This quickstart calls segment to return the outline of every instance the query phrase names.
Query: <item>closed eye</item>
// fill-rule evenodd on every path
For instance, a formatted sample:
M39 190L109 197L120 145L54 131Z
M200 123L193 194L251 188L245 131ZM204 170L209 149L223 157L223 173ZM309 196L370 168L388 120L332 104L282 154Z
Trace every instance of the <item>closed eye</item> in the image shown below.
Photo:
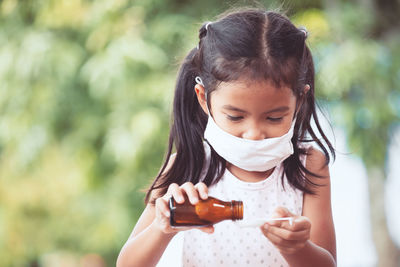
M282 121L283 117L267 117L267 120L269 120L273 122L278 122Z
M232 121L238 121L244 118L242 117L244 116L233 116L227 115L227 118Z

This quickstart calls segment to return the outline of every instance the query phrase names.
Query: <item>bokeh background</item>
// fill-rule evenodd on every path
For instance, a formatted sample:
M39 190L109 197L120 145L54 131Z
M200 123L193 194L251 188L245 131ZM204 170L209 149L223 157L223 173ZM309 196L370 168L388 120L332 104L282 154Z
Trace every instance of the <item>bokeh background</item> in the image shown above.
M188 51L198 44L198 30L203 22L214 20L216 15L234 6L257 5L250 1L114 0L2 0L0 4L0 266L114 266L119 252L144 208L144 190L159 171L166 148L175 79L179 63ZM335 1L323 0L292 0L283 2L259 1L267 8L282 7L297 26L305 26L310 32L308 43L314 55L317 77L316 89L320 105L333 127L340 148L338 162L347 163L332 167L333 202L337 228L339 266L399 266L400 210L396 201L400 191L400 23L400 0ZM349 246L348 240L360 241Z

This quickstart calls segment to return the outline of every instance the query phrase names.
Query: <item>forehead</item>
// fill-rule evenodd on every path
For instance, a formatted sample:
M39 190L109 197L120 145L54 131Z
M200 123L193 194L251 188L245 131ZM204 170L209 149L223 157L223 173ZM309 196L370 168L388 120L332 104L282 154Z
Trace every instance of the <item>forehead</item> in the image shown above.
M296 103L296 98L290 88L286 86L277 87L268 81L236 81L234 82L222 82L212 94L212 103L218 105L223 105L228 104L240 107L246 110L253 109L268 109L283 106L287 106L290 108L294 108Z

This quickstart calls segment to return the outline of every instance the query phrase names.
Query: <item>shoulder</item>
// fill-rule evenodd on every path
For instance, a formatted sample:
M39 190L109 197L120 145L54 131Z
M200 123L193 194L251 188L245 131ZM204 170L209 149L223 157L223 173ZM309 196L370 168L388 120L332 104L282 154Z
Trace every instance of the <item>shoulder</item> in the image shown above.
M317 175L318 176L308 175L307 176L307 177L310 181L319 185L325 185L330 182L329 181L329 165L328 165L326 157L324 153L318 149L317 149L312 146L311 146L307 148L306 166L305 167L311 172ZM319 176L321 177L316 177Z

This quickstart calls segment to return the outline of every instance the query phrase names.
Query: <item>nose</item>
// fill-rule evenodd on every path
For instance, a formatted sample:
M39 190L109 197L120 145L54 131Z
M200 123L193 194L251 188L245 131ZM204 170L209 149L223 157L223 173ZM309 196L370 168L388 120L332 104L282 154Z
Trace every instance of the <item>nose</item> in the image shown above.
M242 137L242 138L250 140L261 140L266 138L266 136L262 130L256 125L252 125L243 132Z

